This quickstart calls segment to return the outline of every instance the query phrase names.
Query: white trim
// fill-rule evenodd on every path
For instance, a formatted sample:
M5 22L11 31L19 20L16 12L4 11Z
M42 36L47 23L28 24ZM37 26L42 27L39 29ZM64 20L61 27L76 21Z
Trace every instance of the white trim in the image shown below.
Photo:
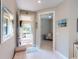
M38 43L39 44L39 48L41 43L41 29L40 29L41 27L40 26L41 26L41 20L40 20L40 15L43 15L43 14L49 14L49 13L53 13L53 51L55 51L55 11L46 11L46 12L41 12L37 14L37 17L38 17L38 27L40 28L38 30L40 33L38 33L40 37L39 38L40 41L39 41L39 43ZM40 25L39 25L40 24ZM40 44L39 43L40 43Z
M57 51L55 51L56 55L60 57L59 58L64 59L68 59L70 58L66 57L61 53Z
M47 11L45 12L41 12L37 14L40 15L51 13L55 13L55 11Z

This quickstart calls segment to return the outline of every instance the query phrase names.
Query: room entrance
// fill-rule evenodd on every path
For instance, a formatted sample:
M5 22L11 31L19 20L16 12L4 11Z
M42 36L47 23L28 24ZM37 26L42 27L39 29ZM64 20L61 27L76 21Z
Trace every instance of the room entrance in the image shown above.
M32 28L32 24L31 23L23 22L21 27L20 28L20 45L30 45L28 44L32 45L33 41L33 37Z
M38 38L37 42L36 43L37 44L37 47L41 48L41 44L43 47L42 42L44 45L45 43L43 43L44 41L50 41L51 42L51 48L52 50L55 51L55 11L47 11L47 12L41 12L41 13L38 13L38 21L37 22L38 23L38 28L36 34L39 34L35 37ZM49 43L46 43L46 45L48 45L49 46L50 45ZM49 21L46 23L46 21ZM47 25L49 23L49 25ZM47 19L49 19L47 20ZM47 48L47 46L46 47ZM47 25L47 26L46 25ZM48 44L49 44L49 45ZM44 47L45 47L45 46Z
M52 51L53 44L52 46L53 42L52 43L53 39L53 13L50 13L46 14L40 15L41 19L41 48L43 48L43 49Z
M34 36L33 33L34 35L33 30L33 26L34 28L33 23L33 19L31 15L27 15L24 14L20 15L19 24L19 41L18 42L19 46L21 46L32 47L34 43L33 36Z

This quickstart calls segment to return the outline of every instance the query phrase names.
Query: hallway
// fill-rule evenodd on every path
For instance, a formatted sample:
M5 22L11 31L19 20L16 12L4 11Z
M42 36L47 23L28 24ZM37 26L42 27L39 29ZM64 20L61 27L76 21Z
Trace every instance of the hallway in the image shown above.
M27 48L26 51L21 52L17 53L16 54L14 59L63 59L61 58L57 55L57 54L52 51L52 42L51 41L43 40L42 43L41 48L31 47L32 48Z
M0 19L1 17L0 23L1 27L0 25L0 59L13 59L14 56L15 54L15 58L14 59L72 59L72 58L79 59L78 56L78 0L0 0L1 5L0 10L1 14ZM22 48L19 50L16 48ZM41 42L41 39L45 39L43 40ZM29 25L26 24L31 24L31 26ZM20 50L22 49L24 49L25 50ZM43 27L43 31L42 29ZM43 16L44 15L46 16ZM49 22L46 22L47 21ZM49 40L51 41L48 41Z

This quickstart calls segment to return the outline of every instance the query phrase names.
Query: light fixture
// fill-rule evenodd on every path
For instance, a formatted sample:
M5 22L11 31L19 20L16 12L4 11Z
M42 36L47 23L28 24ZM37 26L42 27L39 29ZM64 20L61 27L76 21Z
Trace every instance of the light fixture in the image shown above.
M50 20L52 17L52 16L48 16Z
M39 3L41 3L41 0L36 1Z

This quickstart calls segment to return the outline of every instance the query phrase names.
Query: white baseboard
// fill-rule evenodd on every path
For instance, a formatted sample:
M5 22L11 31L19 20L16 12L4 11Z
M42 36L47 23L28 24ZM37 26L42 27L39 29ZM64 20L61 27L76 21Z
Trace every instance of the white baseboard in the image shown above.
M57 51L54 52L62 59L70 59L64 56L64 55Z

